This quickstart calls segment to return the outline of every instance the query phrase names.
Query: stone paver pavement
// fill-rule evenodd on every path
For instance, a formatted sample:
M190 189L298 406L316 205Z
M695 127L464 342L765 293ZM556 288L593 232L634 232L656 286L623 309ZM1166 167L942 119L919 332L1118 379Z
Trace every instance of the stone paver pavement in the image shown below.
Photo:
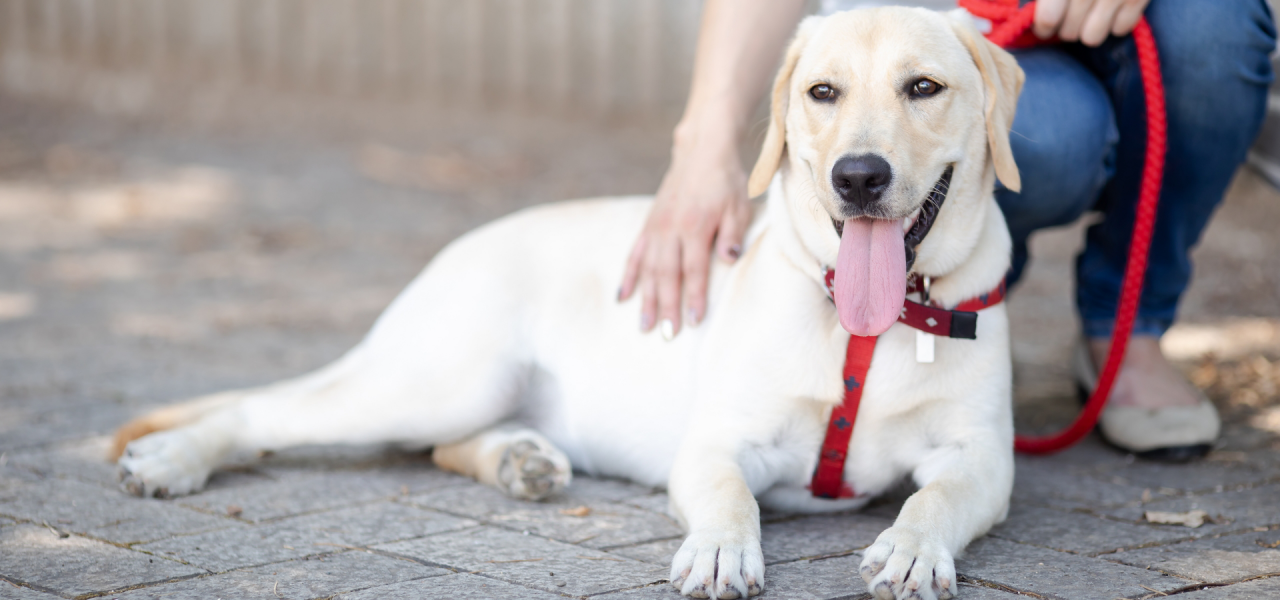
M535 124L475 124L382 134L379 142L426 155L447 150L479 164L495 156L521 169L466 187L398 187L364 176L361 139L271 136L237 130L213 135L123 124L44 108L0 103L0 599L107 598L136 599L287 598L291 599L528 598L675 599L665 577L681 536L661 490L578 476L565 495L540 504L515 501L464 478L438 471L423 454L380 448L298 448L216 474L205 492L173 500L142 500L122 494L104 457L111 429L151 407L197 393L276 380L330 361L357 340L380 310L442 244L465 230L521 206L562 197L652 191L665 163L666 137L644 130L589 131ZM1280 598L1280 400L1280 342L1265 337L1261 344L1184 363L1228 415L1227 438L1208 460L1183 466L1151 465L1110 450L1094 439L1058 456L1017 458L1017 485L1010 517L958 559L962 599ZM1211 333L1247 317L1254 331L1280 322L1276 195L1245 173L1197 259L1211 267L1188 300L1188 317ZM1067 266L1079 227L1041 236L1029 280L1013 297L1020 428L1053 427L1076 408L1064 364L1071 336ZM859 513L812 516L765 514L766 598L867 598L856 570L862 552L895 516L900 497L885 499ZM1235 272L1254 292L1241 299L1219 298L1201 285L1232 275L1230 266L1253 255L1266 270ZM1211 521L1196 529L1145 522L1144 511L1207 511Z

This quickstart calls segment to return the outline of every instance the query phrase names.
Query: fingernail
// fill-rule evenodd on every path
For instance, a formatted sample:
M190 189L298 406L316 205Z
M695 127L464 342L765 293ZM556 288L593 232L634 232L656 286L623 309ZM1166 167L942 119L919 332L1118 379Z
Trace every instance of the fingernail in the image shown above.
M686 318L687 324L691 327L696 326L700 321L698 313L695 309L689 307L686 311Z
M641 319L641 330L645 332L649 331L652 327L653 323L653 317L648 314L642 314Z
M617 303L622 301L623 293L623 288L621 287L617 288L616 299Z
M731 258L735 260L739 258L742 251L742 247L738 244L731 245L728 250L728 253Z
M660 330L663 338L667 341L672 341L675 336L674 322L670 319L662 319L660 326Z

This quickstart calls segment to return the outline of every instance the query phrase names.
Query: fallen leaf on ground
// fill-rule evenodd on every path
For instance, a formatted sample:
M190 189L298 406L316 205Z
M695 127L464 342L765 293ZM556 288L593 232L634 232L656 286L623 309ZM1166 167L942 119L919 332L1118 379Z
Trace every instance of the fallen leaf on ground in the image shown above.
M1248 455L1244 452L1234 451L1215 450L1206 457L1206 460L1228 462L1243 462L1248 459Z
M559 512L564 515L578 517L583 517L587 516L591 513L591 509L587 505L571 508L561 509Z
M1196 528L1204 524L1208 518L1208 512L1198 509L1193 511L1181 512L1146 511L1144 516L1147 522L1159 524L1180 525L1192 528Z

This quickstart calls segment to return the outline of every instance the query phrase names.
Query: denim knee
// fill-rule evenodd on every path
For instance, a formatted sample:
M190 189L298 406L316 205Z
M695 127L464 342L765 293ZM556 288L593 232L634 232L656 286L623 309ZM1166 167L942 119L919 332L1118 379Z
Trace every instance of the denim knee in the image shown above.
M1022 178L1022 190L1017 194L998 185L996 195L1014 240L1015 252L1012 279L1016 280L1026 262L1025 239L1039 228L1068 224L1090 209L1113 172L1113 151L1118 135L1111 102L1106 90L1092 73L1072 57L1055 48L1037 48L1014 53L1027 76L1010 134L1012 150Z
M1266 89L1272 81L1271 53L1276 47L1276 32L1266 0L1160 0L1149 5L1145 13L1158 44L1166 93L1166 107L1172 121L1204 131L1218 131L1223 135L1252 137L1256 132L1259 106L1264 105ZM1247 141L1233 145L1247 147Z

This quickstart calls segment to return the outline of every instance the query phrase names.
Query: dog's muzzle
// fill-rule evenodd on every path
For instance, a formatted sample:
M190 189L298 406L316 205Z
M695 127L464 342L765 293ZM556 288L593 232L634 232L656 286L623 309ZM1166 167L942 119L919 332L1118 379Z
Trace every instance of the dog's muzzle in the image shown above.
M923 240L930 230L942 205L946 198L953 173L953 165L948 165L941 177L934 185L920 209L920 213L914 223L904 234L904 242L906 257L906 266L908 273L912 269L916 255L916 249ZM842 236L844 222L833 218L832 222L838 236Z

